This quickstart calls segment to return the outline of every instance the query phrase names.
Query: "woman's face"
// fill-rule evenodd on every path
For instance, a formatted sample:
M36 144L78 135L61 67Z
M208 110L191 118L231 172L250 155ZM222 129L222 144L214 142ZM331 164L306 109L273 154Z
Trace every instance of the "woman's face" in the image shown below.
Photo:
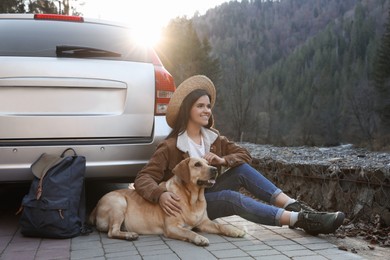
M210 118L212 113L211 110L211 106L209 96L205 95L199 98L193 105L191 109L190 114L189 122L196 125L201 126L207 126L209 122L209 118Z

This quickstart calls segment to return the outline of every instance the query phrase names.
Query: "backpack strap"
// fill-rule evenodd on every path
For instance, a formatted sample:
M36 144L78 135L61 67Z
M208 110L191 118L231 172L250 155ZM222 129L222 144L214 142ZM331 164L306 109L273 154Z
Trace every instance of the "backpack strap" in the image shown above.
M68 148L64 150L60 157L63 158L65 156L66 152L71 151L73 152L73 156L77 156L77 155L76 151L72 148Z
M83 180L83 182L80 200L79 209L79 215L81 222L80 234L83 235L87 235L93 231L92 228L87 225L86 220L86 201L85 180ZM69 151L72 151L73 153L72 157L78 156L76 152L73 148L67 148L66 151L65 149L61 155L61 158L64 158L66 153Z
M84 180L80 199L79 214L79 216L81 220L81 224L80 233L82 235L88 235L88 234L93 232L92 228L86 223L86 207L85 182Z

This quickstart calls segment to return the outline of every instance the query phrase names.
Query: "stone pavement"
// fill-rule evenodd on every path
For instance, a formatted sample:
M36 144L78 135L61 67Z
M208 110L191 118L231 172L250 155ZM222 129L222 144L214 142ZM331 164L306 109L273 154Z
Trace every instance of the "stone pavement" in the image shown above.
M125 241L108 239L106 234L95 231L87 236L82 236L71 239L44 239L23 237L20 233L17 217L3 212L0 215L0 260L59 259L144 259L150 260L193 259L207 260L212 259L305 259L309 260L324 259L367 259L353 253L339 250L337 246L329 242L320 236L316 237L306 235L303 231L290 229L286 227L272 227L255 224L236 216L219 219L221 223L229 223L245 229L248 234L243 238L232 238L209 234L202 234L210 240L210 245L206 247L199 247L187 242L169 239L155 235L142 236L136 241Z

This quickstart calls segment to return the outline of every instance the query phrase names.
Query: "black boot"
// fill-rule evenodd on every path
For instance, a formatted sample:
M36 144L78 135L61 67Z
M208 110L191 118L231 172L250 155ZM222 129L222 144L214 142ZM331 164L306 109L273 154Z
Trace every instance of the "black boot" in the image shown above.
M305 203L301 201L296 200L296 201L286 206L285 210L290 211L299 212L303 211L314 212L318 212L312 208Z
M303 211L298 214L298 220L293 227L298 227L303 229L309 234L314 235L323 234L327 234L335 232L339 226L343 223L345 216L343 212L328 213L324 212L313 212Z
M305 203L301 201L297 200L296 201L286 206L285 210L290 211L299 212L303 211L314 212L318 212L312 208ZM294 229L294 227L289 225L290 230L291 229Z

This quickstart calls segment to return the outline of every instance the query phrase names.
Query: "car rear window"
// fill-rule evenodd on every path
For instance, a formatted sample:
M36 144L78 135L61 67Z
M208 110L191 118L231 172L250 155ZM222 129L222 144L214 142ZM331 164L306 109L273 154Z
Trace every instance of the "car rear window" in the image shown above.
M92 58L101 59L120 60L142 62L152 62L148 48L138 45L131 37L131 33L129 29L125 27L95 23L82 23L58 21L15 19L0 19L0 33L1 37L0 46L0 56L16 56L39 57L59 57ZM101 55L94 55L97 49ZM72 50L78 48L77 52ZM89 50L87 55L85 50ZM83 52L80 49L85 48Z

